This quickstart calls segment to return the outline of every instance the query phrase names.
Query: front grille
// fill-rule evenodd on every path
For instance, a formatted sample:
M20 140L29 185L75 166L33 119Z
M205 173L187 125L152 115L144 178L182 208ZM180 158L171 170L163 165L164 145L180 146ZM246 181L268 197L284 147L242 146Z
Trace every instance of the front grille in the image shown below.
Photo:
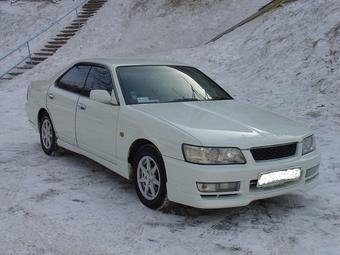
M295 155L297 146L297 143L290 143L292 144L279 145L264 147L254 148L250 149L251 152L253 157L256 161L278 159L287 157Z

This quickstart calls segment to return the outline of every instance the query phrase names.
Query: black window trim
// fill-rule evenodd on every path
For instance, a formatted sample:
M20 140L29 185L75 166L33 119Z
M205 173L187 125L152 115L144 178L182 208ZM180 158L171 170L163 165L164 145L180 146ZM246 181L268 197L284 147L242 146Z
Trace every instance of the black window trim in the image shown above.
M89 75L92 67L98 67L105 68L110 74L113 89L115 97L116 97L117 104L111 104L119 107L120 103L117 92L113 75L109 67L106 65L98 63L88 62L80 62L73 65L60 75L58 79L56 79L55 83L55 87L62 89L71 93L74 93L80 96L87 97L88 99L88 96L85 96L83 93L84 88ZM66 89L58 86L59 80L63 78L64 74L65 75L73 68L77 66L88 66L90 67L85 80L82 88L80 92L79 93L72 91Z
M230 98L225 100L233 100L234 98L223 88L212 79L200 70L197 68L189 65L185 65L177 64L179 65L173 64L139 64L127 65L122 64L115 67L114 70L117 76L119 85L122 92L125 105L131 105L126 103L125 95L124 94L121 85L121 80L119 75L117 71L118 68L123 67L129 67L148 66L159 66L178 67L185 67L192 68L196 70L202 74L204 76L211 81L218 87L226 93L229 97ZM168 102L160 102L163 103L170 103ZM145 104L143 103L138 103L141 104Z

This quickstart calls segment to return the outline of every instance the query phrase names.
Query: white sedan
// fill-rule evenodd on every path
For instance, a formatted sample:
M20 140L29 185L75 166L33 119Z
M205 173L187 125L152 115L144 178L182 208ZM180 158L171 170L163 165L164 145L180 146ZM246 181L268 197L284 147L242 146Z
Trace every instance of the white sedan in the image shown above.
M305 126L283 117L236 101L222 88L196 68L177 63L104 59L90 59L70 65L49 80L32 82L28 89L26 109L30 121L40 133L42 150L48 155L52 154L59 148L64 148L86 156L112 170L124 177L133 181L138 197L144 205L153 209L161 208L167 200L199 208L217 208L243 206L255 200L276 196L313 187L317 182L319 172L320 154L316 149L314 134Z

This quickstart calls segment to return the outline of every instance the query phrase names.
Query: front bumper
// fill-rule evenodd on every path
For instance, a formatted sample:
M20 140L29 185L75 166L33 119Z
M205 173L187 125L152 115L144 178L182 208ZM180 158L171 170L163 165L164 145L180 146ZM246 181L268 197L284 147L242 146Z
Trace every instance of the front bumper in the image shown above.
M164 161L167 175L167 190L169 200L175 202L198 208L222 208L244 206L255 200L273 197L302 190L307 190L314 187L318 183L318 166L320 163L320 154L315 151L304 156L287 158L286 159L257 162L251 162L244 165L202 165L194 164L168 157L164 157ZM258 177L259 173L270 171L282 170L295 167L299 167L302 171L301 178L297 181L288 183L264 189L257 188L254 185ZM225 192L207 193L199 192L195 182L235 182L240 181L240 189L236 192ZM310 176L306 176L307 169L317 168Z

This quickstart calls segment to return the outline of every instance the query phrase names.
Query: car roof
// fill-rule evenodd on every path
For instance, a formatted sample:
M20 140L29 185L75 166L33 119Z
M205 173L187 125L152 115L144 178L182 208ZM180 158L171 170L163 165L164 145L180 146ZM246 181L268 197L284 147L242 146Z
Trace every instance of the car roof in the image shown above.
M91 59L83 59L76 62L76 64L79 63L91 63L109 65L116 67L121 66L125 66L146 65L187 65L182 63L169 60L159 60L145 59L125 58L93 58Z

